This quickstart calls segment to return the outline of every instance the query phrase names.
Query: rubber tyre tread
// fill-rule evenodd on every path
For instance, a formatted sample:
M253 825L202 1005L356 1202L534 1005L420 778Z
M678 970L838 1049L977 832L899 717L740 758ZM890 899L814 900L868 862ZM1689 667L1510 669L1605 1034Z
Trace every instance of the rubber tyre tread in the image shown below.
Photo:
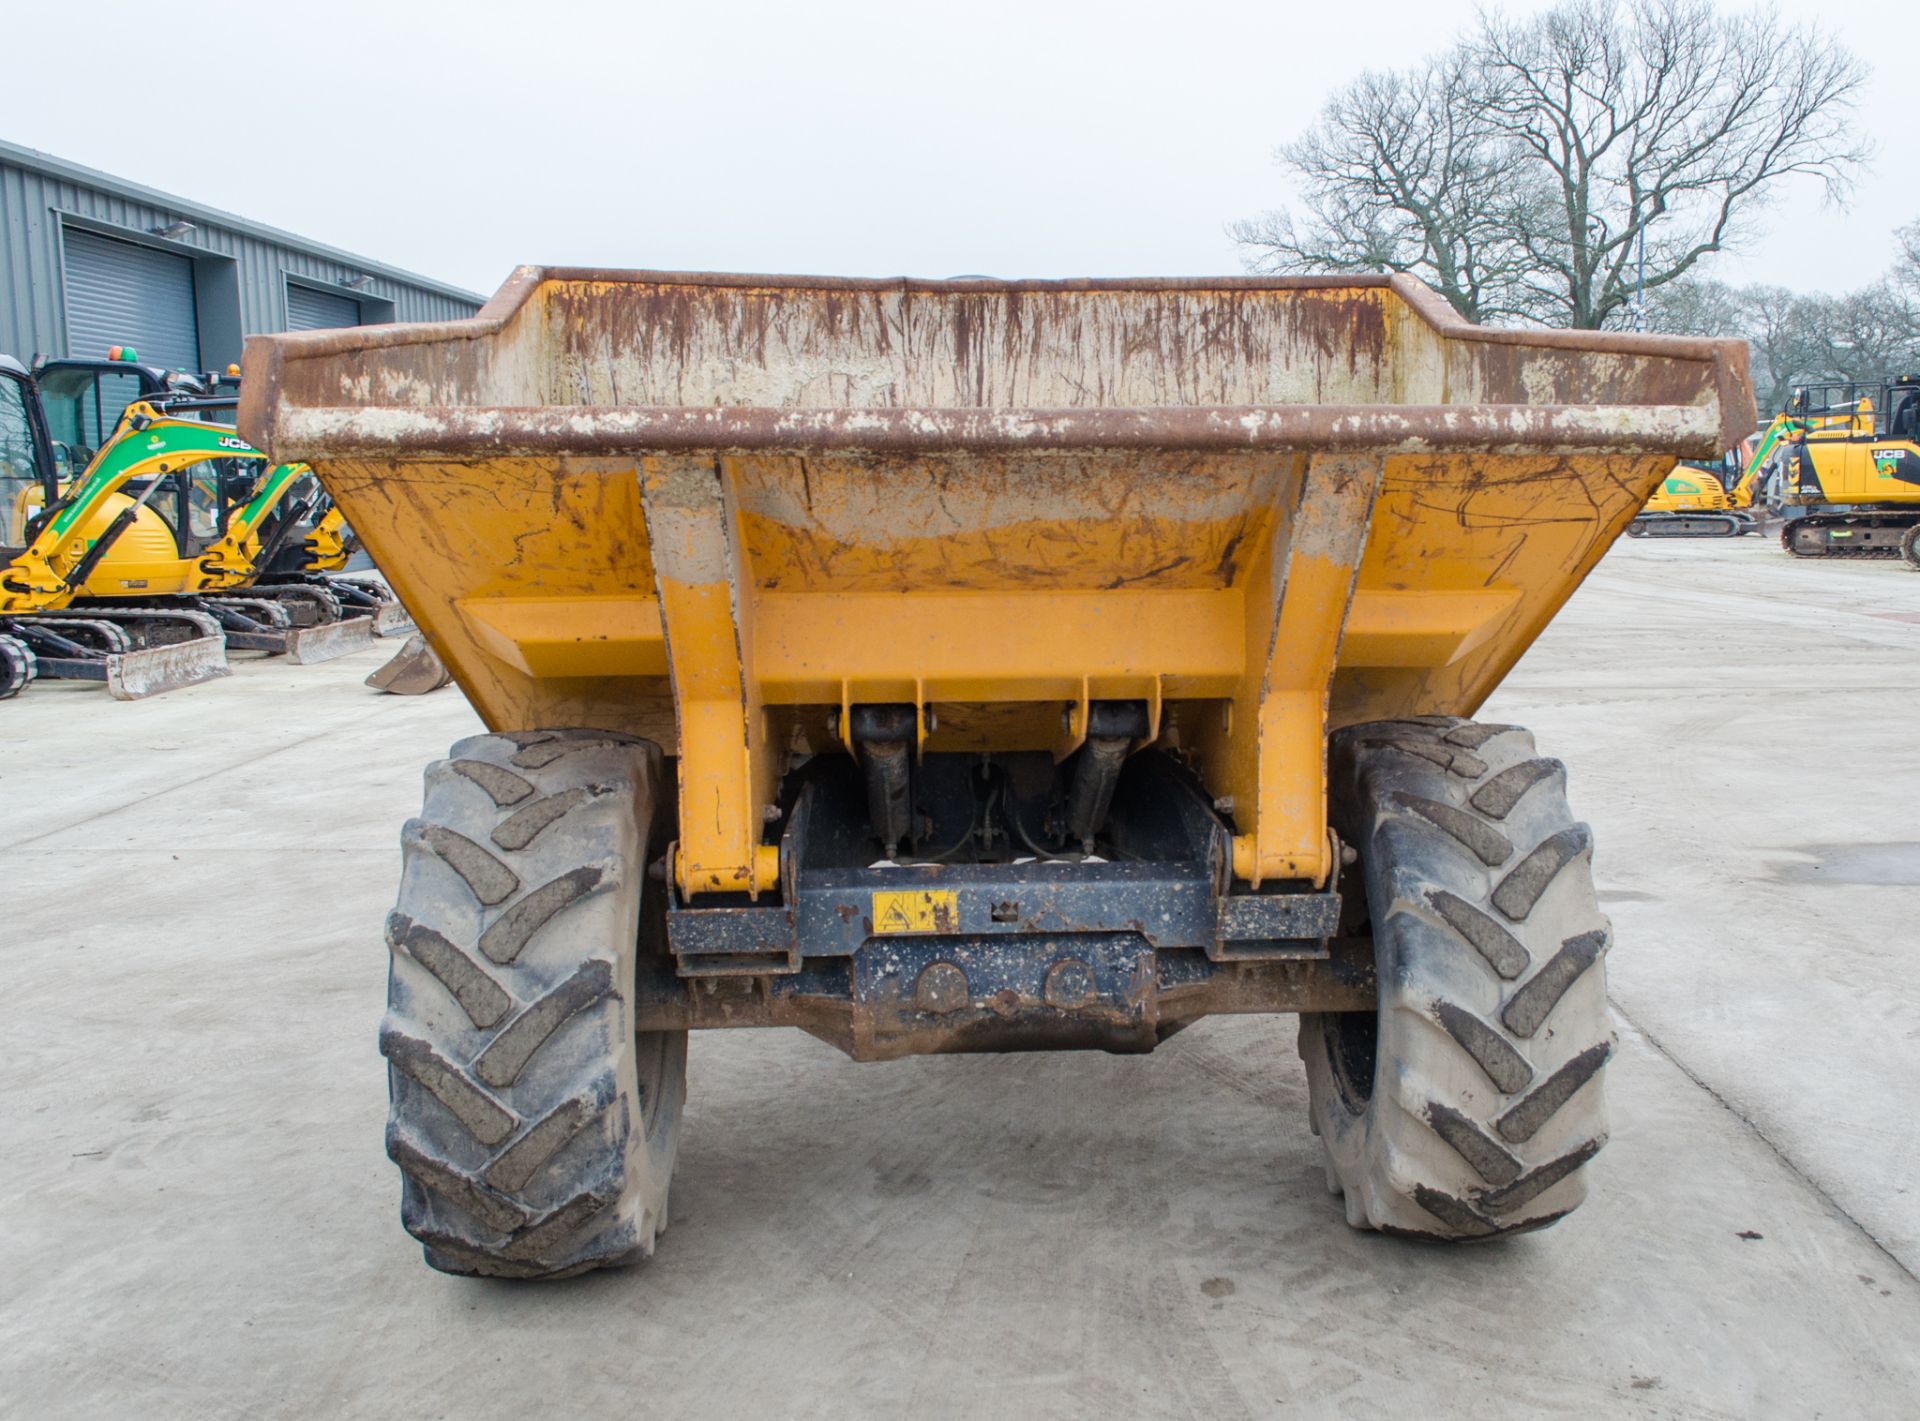
M647 878L647 864L665 838L668 799L660 750L648 742L595 730L489 734L467 738L427 770L424 809L404 830L402 887L389 926L389 1003L380 1038L391 1069L388 1153L402 1169L402 1224L423 1244L427 1263L451 1274L553 1279L650 1256L664 1226L685 1087L686 1032L635 1034L633 993L639 953L661 949L663 918ZM531 804L545 805L534 833L527 818L499 833Z
M1590 831L1568 810L1562 766L1537 756L1529 733L1443 717L1347 727L1330 741L1330 818L1360 860L1342 879L1342 892L1364 892L1375 944L1379 994L1372 1076L1362 1081L1351 1041L1359 1038L1334 1015L1303 1015L1300 1033L1314 1131L1322 1141L1329 1176L1354 1227L1445 1240L1489 1240L1547 1226L1579 1205L1586 1193L1586 1166L1608 1137L1602 1070L1614 1047L1602 960L1611 935L1592 888ZM1470 816L1512 841L1512 857L1490 865L1459 816Z

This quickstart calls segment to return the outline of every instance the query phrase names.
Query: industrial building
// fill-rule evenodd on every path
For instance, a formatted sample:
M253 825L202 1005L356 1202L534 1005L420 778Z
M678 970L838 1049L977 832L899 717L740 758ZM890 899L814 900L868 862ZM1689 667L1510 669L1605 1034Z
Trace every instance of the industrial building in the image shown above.
M102 356L111 345L133 346L144 363L194 371L217 369L239 359L245 334L471 316L483 302L481 296L30 149L0 141L0 351L26 360L36 354Z

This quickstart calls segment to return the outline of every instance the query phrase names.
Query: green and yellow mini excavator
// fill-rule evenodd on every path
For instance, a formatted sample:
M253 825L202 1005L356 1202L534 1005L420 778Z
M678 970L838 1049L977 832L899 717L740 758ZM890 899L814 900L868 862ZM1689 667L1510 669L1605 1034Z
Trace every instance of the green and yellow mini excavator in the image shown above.
M381 619L393 624L397 607L382 583L328 576L346 557L339 517L305 464L272 465L226 425L205 417L230 412L232 402L198 394L155 394L127 405L104 444L76 476L73 452L87 452L84 443L56 440L34 383L16 360L0 359L0 559L0 696L14 694L33 677L103 681L116 698L131 699L225 675L227 649L258 650L306 662L330 659L366 644Z

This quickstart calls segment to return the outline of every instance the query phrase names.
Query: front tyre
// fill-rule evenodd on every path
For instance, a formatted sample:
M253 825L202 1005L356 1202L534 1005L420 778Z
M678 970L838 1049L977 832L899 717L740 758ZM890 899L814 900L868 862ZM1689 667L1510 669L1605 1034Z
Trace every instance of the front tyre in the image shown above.
M1313 1123L1326 1151L1328 1181L1354 1227L1449 1240L1485 1239L1545 1227L1578 1206L1586 1192L1584 1168L1607 1139L1601 1075L1614 1045L1601 960L1611 937L1591 884L1591 832L1567 808L1562 764L1538 756L1527 731L1445 717L1357 725L1337 733L1330 746L1330 809L1343 840L1357 849L1375 947L1379 998L1376 1012L1305 1015L1300 1030Z
M635 1033L636 954L661 940L659 905L643 892L666 806L659 748L609 732L568 730L474 736L427 770L424 810L403 832L404 865L399 900L386 928L391 957L389 1004L379 1043L391 1069L387 1150L403 1174L402 1221L434 1267L448 1272L524 1278L558 1277L645 1258L663 1228L685 1086L686 1032Z

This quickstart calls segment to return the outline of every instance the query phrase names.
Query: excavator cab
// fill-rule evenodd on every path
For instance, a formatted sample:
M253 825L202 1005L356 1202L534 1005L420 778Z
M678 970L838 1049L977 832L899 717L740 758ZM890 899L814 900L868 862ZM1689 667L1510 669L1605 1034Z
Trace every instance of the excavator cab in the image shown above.
M33 385L25 367L12 358L0 354L0 560L9 560L23 550L31 536L30 526L38 509L44 505L56 475L51 443L39 401L33 397Z
M1806 422L1812 440L1876 439L1913 440L1920 431L1920 375L1908 375L1881 382L1827 382L1795 388L1786 412Z
M82 473L111 438L126 408L137 401L155 399L199 382L191 376L140 363L131 347L114 347L108 358L68 357L36 359L31 370L52 440L58 481L63 485Z
M1889 393L1892 402L1887 432L1890 440L1912 442L1920 441L1920 377L1909 377L1908 382L1894 385Z

